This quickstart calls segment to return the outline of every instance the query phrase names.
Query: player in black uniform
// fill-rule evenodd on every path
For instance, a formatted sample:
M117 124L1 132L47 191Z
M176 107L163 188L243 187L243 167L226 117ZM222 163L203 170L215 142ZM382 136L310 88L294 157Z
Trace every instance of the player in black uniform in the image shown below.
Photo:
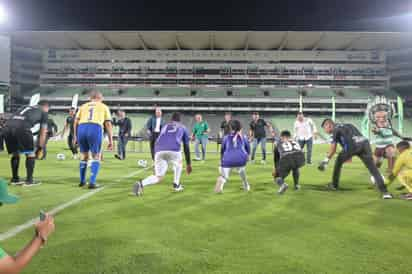
M69 131L69 133L67 141L68 143L69 149L71 150L73 159L77 159L78 157L78 149L76 145L75 145L73 141L74 133L74 124L76 112L76 109L74 108L70 108L69 112L69 116L67 116L64 128L60 135L63 136L68 129Z
M333 173L332 183L328 184L328 188L331 190L337 190L338 188L341 171L343 164L354 156L358 156L360 158L374 178L378 188L383 195L383 199L391 199L392 195L388 192L384 182L384 180L378 169L374 163L372 152L368 139L363 136L362 135L357 128L350 124L344 124L334 123L334 121L330 119L325 119L322 124L322 127L327 134L332 134L332 144L330 145L330 149L326 157L319 165L318 169L324 171L326 168L329 161L335 154L338 142L341 146L342 150L337 157L334 168Z
M11 163L12 175L11 184L23 184L26 186L32 186L38 184L33 179L33 174L35 166L35 158L41 158L47 135L47 126L49 106L48 102L42 100L37 106L28 106L24 107L14 114L12 116L7 122L3 131L8 152L11 156ZM26 154L26 166L27 176L25 182L21 182L18 173L20 158L20 154ZM37 144L37 148L35 148L35 144Z
M48 126L47 128L47 132L45 144L43 148L43 154L41 159L39 160L46 160L47 154L47 147L49 139L55 136L57 136L56 135L58 131L58 127L56 123L55 123L53 119L49 118L47 122Z
M275 181L279 186L278 194L283 194L288 188L288 184L285 183L284 180L289 174L292 170L295 191L296 190L300 189L299 180L300 173L298 169L305 165L305 158L301 148L299 144L291 139L291 133L285 130L281 132L280 139L276 144L274 151L274 169L273 174Z

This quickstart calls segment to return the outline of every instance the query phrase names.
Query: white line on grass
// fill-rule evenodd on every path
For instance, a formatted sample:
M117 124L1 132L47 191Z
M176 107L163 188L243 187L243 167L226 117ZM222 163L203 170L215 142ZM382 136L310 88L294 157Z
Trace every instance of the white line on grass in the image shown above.
M82 201L87 199L99 192L105 189L105 187L103 187L89 192L71 200L63 204L59 205L48 212L50 214L55 215L60 212L67 208L79 203ZM17 226L5 232L0 234L0 242L6 240L15 236L21 232L32 227L40 219L37 217L30 220L23 224ZM152 167L148 167L143 169L135 171L120 178L114 182L119 182L123 179L127 179L132 177L145 171ZM106 188L114 184L107 184Z

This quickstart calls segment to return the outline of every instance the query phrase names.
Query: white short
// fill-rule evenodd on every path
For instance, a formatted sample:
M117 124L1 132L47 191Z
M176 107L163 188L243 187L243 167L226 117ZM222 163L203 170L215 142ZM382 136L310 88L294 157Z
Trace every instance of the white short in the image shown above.
M241 172L239 171L245 170L245 166L241 167L230 167L232 168L224 167L220 167L220 172L222 177L227 180L229 179L231 171L234 169L239 173Z
M155 165L155 175L159 177L164 177L167 172L169 164L175 169L178 168L182 168L182 154L181 152L169 151L160 151L155 154L154 167Z

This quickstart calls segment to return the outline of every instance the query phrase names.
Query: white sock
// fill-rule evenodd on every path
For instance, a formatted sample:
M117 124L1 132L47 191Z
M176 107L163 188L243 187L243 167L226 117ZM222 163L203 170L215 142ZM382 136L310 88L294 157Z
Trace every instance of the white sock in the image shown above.
M174 165L173 169L174 171L174 182L177 186L178 185L180 184L180 180L182 171L182 165Z
M146 178L142 181L142 185L145 186L158 183L159 181L158 177L154 175L152 175Z
M249 185L249 184L247 180L246 172L245 168L240 168L239 170L239 174L241 178L244 185L245 186Z
M217 179L220 180L221 186L220 192L221 190L222 192L225 184L226 184L227 180L222 176L221 176Z

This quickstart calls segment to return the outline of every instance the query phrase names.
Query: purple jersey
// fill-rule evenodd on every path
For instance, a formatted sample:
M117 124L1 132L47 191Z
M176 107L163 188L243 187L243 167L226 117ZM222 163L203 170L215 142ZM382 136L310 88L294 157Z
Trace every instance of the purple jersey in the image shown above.
M231 134L224 136L222 141L221 152L221 167L242 167L246 165L250 152L250 146L247 137L245 136Z
M185 126L180 123L176 122L170 122L165 124L162 129L159 136L156 141L155 146L155 153L161 151L173 151L177 152L181 151L181 147L182 143L189 144L190 140L189 138L189 134Z

